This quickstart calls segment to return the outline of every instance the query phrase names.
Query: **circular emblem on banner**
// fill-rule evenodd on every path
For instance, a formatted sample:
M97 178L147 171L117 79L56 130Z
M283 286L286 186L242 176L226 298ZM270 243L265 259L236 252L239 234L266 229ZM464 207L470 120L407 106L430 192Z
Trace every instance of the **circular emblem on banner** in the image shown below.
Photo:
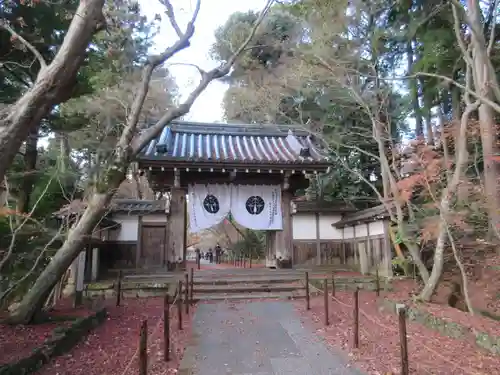
M258 196L252 196L247 199L245 206L249 214L254 215L259 215L264 210L265 204L265 203L262 197Z
M209 194L204 198L203 202L203 206L208 213L214 214L218 212L220 208L219 202L217 198L213 195Z

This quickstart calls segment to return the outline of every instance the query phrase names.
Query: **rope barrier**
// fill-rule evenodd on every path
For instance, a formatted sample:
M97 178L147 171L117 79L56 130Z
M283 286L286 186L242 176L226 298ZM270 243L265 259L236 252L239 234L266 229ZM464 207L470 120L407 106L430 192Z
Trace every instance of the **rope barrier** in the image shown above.
M124 370L121 375L126 375L128 372L134 361L137 357L139 352L139 347L137 347L137 349ZM161 323L163 321L163 317L160 317L151 335L148 335L148 342L154 338L158 331ZM169 308L169 314L171 313L170 312L176 304L177 301L179 296L181 295L181 291L177 290L174 296L174 299Z
M453 366L453 370L457 368L471 375L478 375L477 371L476 371L470 367L466 368L463 367L458 364L451 361L433 349L429 347L420 340L416 340L418 344L437 356L442 359L449 364ZM386 330L392 331L397 333L397 329L387 326L383 324L371 317L366 312L359 308L359 312L366 318L371 322ZM329 297L331 295L333 300L345 307L352 309L353 306L343 302L329 293ZM318 292L323 294L323 291L315 286L311 284L309 285ZM416 335L412 336L406 336L410 339L416 338ZM433 374L428 369L423 369L430 374ZM364 331L367 336L369 336L368 331Z

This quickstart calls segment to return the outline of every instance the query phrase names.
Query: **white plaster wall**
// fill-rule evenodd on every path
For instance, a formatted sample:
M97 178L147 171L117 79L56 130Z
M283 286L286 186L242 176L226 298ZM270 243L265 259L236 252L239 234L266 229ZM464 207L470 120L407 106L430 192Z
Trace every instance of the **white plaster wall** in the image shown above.
M142 219L143 223L165 223L167 220L167 215L165 214L151 214L147 215L144 215Z
M384 234L384 220L369 223L369 232L370 236L380 235ZM356 238L367 236L368 233L367 228L367 224L361 224L355 226L355 232ZM344 227L344 239L350 239L354 238L354 226Z
M367 224L361 224L355 226L355 232L356 238L361 237L366 237L368 233L367 226Z
M310 213L298 213L292 216L292 231L294 240L312 240L316 239L316 228L315 215Z
M342 240L342 230L336 228L331 225L341 220L342 216L339 214L320 214L319 219L320 235L320 239L325 240L331 240L329 239L338 240Z
M112 219L117 222L121 224L121 228L118 232L116 240L119 241L137 241L138 237L138 216L126 215L114 215Z
M344 239L350 239L354 237L354 233L353 228L352 226L348 227L345 227L344 230Z
M382 219L381 221L377 221L369 223L369 227L370 235L380 235L384 234L384 222Z
M320 238L322 240L333 240L350 239L354 238L354 227L352 226L344 228L344 238L342 233L342 229L338 229L331 225L343 219L340 214L320 214L319 218ZM316 240L316 221L314 213L299 213L292 215L293 237L294 240ZM373 222L366 224L355 225L355 232L356 238L368 236L368 225L370 236L380 235L384 234L384 220Z

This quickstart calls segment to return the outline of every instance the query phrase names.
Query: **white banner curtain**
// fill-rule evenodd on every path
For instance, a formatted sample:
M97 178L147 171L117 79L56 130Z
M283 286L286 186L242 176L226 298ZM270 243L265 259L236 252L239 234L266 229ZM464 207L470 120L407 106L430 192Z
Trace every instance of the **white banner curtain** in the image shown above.
M236 222L244 227L255 230L283 230L283 220L281 206L281 187L269 185L231 185L231 212L232 216Z
M202 230L207 229L216 225L223 221L230 211L231 205L231 197L229 185L223 184L210 184L206 185L198 184L188 186L188 200L189 210L190 232L196 233Z

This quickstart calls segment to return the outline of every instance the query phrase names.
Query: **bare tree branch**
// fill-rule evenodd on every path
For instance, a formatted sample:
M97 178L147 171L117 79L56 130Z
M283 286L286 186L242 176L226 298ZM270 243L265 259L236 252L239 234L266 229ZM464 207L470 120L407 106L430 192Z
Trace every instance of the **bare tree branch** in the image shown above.
M24 45L32 52L39 62L42 70L47 68L47 64L45 60L39 51L29 42L8 25L6 21L2 20L0 20L0 27L4 28L7 31L11 34L13 39L18 40Z
M143 68L142 81L137 93L131 106L131 110L126 122L125 128L121 135L118 144L123 150L128 147L134 136L138 122L148 91L153 72L158 66L162 64L178 52L190 46L190 40L194 33L195 29L195 22L200 11L201 0L197 0L196 6L191 19L188 23L184 33L179 33L179 39L173 45L169 47L162 53L158 55L150 57ZM166 4L168 12L169 6L172 11L169 16L174 29L179 28L173 14L172 6L168 0L161 0Z
M237 59L245 49L253 38L262 21L268 12L275 0L268 0L264 8L261 12L250 33L246 39L232 56L222 66L212 69L203 76L197 87L193 90L185 101L178 106L166 112L158 122L144 131L142 135L132 144L132 154L136 155L154 138L162 131L165 126L173 120L182 116L188 113L194 102L210 83L212 80L223 77L229 73L231 68Z

